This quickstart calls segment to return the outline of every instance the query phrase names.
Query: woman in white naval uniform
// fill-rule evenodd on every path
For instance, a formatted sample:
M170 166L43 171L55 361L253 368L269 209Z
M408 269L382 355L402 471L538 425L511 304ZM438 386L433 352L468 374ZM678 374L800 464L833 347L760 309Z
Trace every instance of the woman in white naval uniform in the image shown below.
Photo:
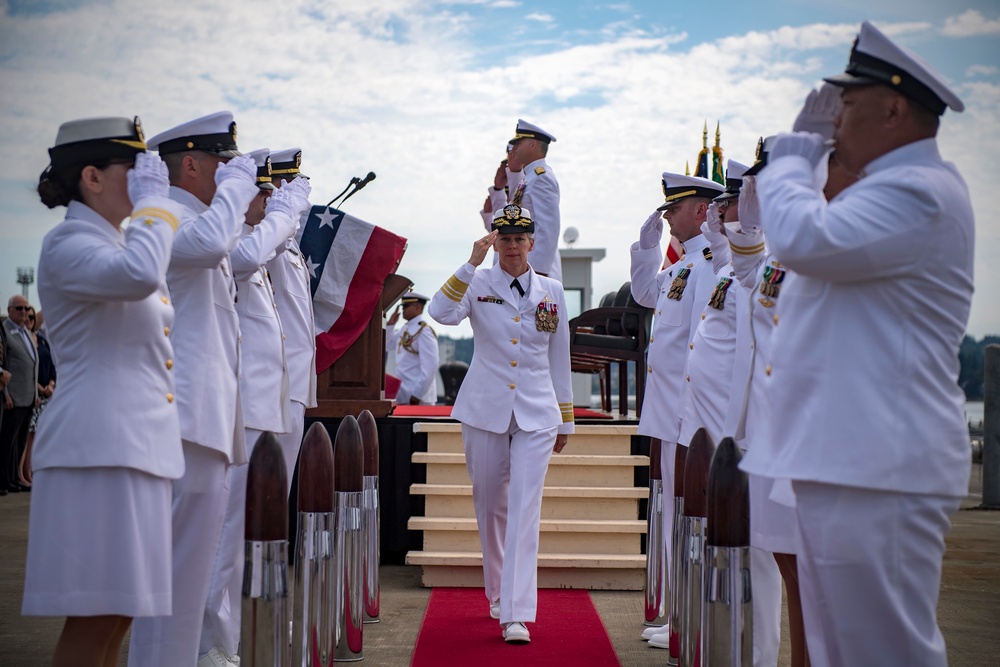
M470 474L482 549L485 586L491 617L500 619L505 641L520 643L531 641L525 623L535 621L537 598L537 563L542 486L551 453L561 451L573 430L572 393L570 379L569 336L563 288L558 282L536 274L526 261L533 242L529 210L510 204L495 215L494 231L475 243L469 262L462 266L431 299L429 315L442 324L454 325L469 317L477 347L453 409L453 416L461 421L467 468ZM492 246L501 258L491 269L476 270Z
M38 191L47 207L67 206L66 219L43 240L38 276L39 299L45 304L52 351L60 370L60 388L39 422L35 441L34 476L25 586L22 614L68 616L53 657L53 665L117 665L120 643L133 617L171 613L171 480L183 475L184 465L172 374L173 348L163 331L174 319L164 279L182 207L168 200L167 169L158 156L147 153L138 119L98 118L62 124L51 152L52 163L41 176ZM131 214L132 221L123 234L120 223Z

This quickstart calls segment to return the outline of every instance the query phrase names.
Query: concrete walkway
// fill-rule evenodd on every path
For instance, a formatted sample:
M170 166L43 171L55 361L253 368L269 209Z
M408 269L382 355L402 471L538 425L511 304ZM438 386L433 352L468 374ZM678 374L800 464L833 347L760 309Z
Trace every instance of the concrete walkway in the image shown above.
M1000 513L974 509L981 503L981 465L973 468L970 492L954 519L953 529L948 539L938 617L947 645L951 667L986 667L1000 664ZM7 667L33 667L48 664L63 619L27 618L20 616L30 494L19 493L0 498L0 608L0 665ZM363 665L395 667L408 666L430 592L420 587L420 569L395 565L382 569L382 623L365 626ZM603 619L624 667L660 666L666 663L666 652L649 648L640 639L643 600L640 592L592 592L592 598ZM788 665L788 644L783 645L780 666ZM124 650L120 664L126 664Z

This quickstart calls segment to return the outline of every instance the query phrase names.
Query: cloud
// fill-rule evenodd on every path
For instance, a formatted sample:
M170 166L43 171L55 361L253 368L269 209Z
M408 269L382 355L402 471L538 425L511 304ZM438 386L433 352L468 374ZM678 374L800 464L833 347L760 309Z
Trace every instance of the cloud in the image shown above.
M688 34L625 33L592 38L592 44L534 43L533 53L476 37L476 19L450 6L415 0L386 0L349 6L313 0L288 1L278 13L247 10L245 1L227 0L186 5L183 13L166 4L110 0L104 3L38 15L4 15L0 0L0 80L4 84L0 154L19 158L0 162L0 195L4 202L0 246L0 267L28 264L61 212L44 210L31 191L60 122L85 116L141 115L148 137L191 118L227 107L237 115L241 148L302 146L316 202L326 202L354 177L374 170L379 178L346 205L347 211L410 239L400 270L424 293L436 290L467 257L472 241L483 232L478 210L518 117L535 122L558 136L548 161L560 180L562 224L580 229L579 247L607 248L607 258L594 265L594 295L617 289L629 276L629 246L649 213L661 200L659 173L682 170L700 150L702 123L720 121L725 155L750 165L758 137L789 128L807 92L824 75L843 67L857 24L820 24L748 32L697 44ZM999 173L998 87L980 80L958 85L968 112L947 115L942 125L941 152L966 174L980 219L979 247L1000 253L1000 229L988 198ZM973 312L977 335L1000 330L1000 315L985 294ZM1000 284L1000 266L980 253L979 277ZM927 32L929 23L880 25L887 31ZM13 293L13 275L3 275L0 293ZM216 38L222 21L227 39Z
M536 21L544 23L550 23L554 22L554 18L552 15L543 13L531 13L524 16L524 19L529 20Z
M979 11L971 9L957 16L947 17L944 26L941 30L941 34L951 37L965 37L989 35L1000 35L1000 18L994 19L988 19Z
M979 76L988 76L996 74L1000 70L997 66L989 65L973 65L966 70L966 76L969 78L973 78Z

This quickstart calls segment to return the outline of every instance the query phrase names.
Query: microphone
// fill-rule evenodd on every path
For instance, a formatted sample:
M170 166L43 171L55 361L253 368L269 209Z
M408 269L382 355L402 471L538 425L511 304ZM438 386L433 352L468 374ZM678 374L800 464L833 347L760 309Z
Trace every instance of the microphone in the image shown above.
M344 190L332 199L328 203L326 207L329 208L353 186L358 185L362 180L358 177L352 177L349 183L344 189ZM370 175L374 178L373 174Z
M349 193L340 203L342 205L348 199L355 194L361 189L367 185L371 181L375 180L376 176L375 172L369 171L365 178L361 180L355 186L354 190Z

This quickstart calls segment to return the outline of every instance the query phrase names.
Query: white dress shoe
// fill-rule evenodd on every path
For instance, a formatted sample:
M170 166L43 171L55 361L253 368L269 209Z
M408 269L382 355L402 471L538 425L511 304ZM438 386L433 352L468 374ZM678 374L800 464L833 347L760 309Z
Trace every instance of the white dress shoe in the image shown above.
M219 647L213 647L209 652L198 658L197 667L233 667L239 665L239 657L235 655L231 656L227 654L224 650Z
M530 643L530 635L524 623L520 622L512 622L505 625L503 632L503 637L506 642L511 643Z
M670 645L670 632L668 627L666 631L653 635L648 641L648 645L655 648L669 649Z
M669 631L669 624L659 626L651 626L644 629L641 635L642 640L647 641L653 636L657 634L664 632Z
M490 617L493 619L499 619L500 615L500 601L490 602Z

